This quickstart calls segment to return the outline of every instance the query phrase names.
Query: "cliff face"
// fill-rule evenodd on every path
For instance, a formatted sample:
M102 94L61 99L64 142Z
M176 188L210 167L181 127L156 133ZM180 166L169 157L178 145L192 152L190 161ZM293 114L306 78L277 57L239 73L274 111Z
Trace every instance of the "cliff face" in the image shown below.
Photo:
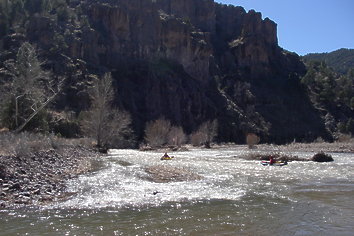
M72 57L83 58L93 63L97 63L113 68L128 59L137 60L149 60L162 58L174 61L179 64L183 65L185 71L195 78L201 80L206 79L209 75L209 59L212 53L212 48L208 42L209 38L208 35L196 29L190 24L186 18L179 18L172 16L169 10L174 9L175 2L161 1L162 5L149 1L138 1L119 1L117 5L111 5L99 3L93 3L85 5L85 9L90 21L91 26L94 31L91 39L80 47L76 45L72 45Z
M212 0L89 0L71 0L70 5L72 12L80 12L79 19L87 19L88 23L80 26L57 24L46 16L34 16L30 19L26 37L44 49L51 49L52 39L59 34L63 35L67 47L52 54L52 66L58 74L64 70L70 81L61 106L70 106L79 111L87 106L86 96L82 91L89 74L113 71L117 93L116 103L132 113L136 130L141 135L146 121L163 117L170 119L174 124L183 126L188 133L194 131L201 122L212 119L218 119L220 124L220 140L244 142L244 133L255 132L270 141L276 137L284 141L308 136L319 136L325 134L322 125L312 125L323 123L309 103L299 83L299 76L305 73L305 67L297 55L286 52L278 46L276 24L267 18L263 20L261 14L254 11L247 12L241 7L227 6L216 3ZM306 104L308 111L305 115L300 104ZM291 122L298 128L292 129L287 122ZM297 98L289 98L287 94L294 94ZM81 81L78 86L74 81ZM61 55L59 60L55 55Z
M276 24L267 18L262 20L261 14L254 11L246 13L243 8L216 4L211 0L186 0L182 1L172 0L160 0L156 1L142 0L123 0L113 3L89 2L84 7L89 18L91 26L95 33L81 48L76 45L72 45L72 57L84 58L92 62L114 67L123 59L127 58L149 60L153 58L162 58L172 60L183 66L184 70L194 78L200 80L206 80L212 76L209 71L211 61L214 57L219 67L225 71L233 70L246 71L247 76L255 78L269 76L273 72L271 63L275 60L282 61L286 60L277 44Z

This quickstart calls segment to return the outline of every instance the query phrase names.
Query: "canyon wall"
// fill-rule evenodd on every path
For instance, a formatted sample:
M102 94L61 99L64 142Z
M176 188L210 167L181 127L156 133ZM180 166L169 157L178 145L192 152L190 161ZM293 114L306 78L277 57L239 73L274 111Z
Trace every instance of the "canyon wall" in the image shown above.
M90 75L111 71L113 76L116 94L115 105L130 111L138 137L142 138L145 122L164 117L181 126L189 133L195 131L202 122L214 119L219 120L219 140L245 142L245 133L252 132L261 136L263 141L286 142L295 138L306 140L327 135L321 118L309 100L298 79L307 71L297 54L285 51L278 44L276 23L267 18L263 19L261 14L252 10L247 12L241 7L220 4L209 0L71 0L68 7L76 16L64 22L58 22L47 16L33 15L29 20L24 38L36 44L45 51L42 56L49 58L47 65L57 73L63 73L69 78L66 92L57 103L58 110L67 107L78 112L88 107L89 101L84 89L90 86ZM16 41L10 35L1 40L4 49L9 49ZM53 39L65 43L65 47L53 49Z

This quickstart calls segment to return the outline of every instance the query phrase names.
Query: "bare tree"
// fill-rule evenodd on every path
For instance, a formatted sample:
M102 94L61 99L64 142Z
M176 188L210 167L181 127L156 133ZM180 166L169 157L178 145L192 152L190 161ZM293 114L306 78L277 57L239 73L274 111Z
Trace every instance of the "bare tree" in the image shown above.
M168 143L168 136L171 128L171 124L170 121L163 119L157 119L159 120L152 121L147 123L145 131L145 140L150 146L155 147L159 147L164 145Z
M252 133L248 133L246 136L246 142L248 146L249 150L250 149L254 148L255 145L259 143L260 139L256 134Z
M191 142L194 146L198 146L203 145L208 148L210 148L210 144L212 143L214 139L217 135L217 131L218 127L217 120L213 120L215 121L209 121L205 122L200 126L196 132L192 133L191 138Z
M14 113L12 117L14 125L12 125L15 132L19 132L23 130L28 123L52 101L61 90L64 79L60 78L55 79L49 72L43 70L41 67L43 63L38 58L35 49L29 42L24 42L19 49L15 60L9 60L5 62L7 76L10 77L10 81L5 86L7 89L7 98L9 99L8 103L14 105Z
M186 143L187 138L185 133L184 132L182 127L173 126L170 130L168 134L168 144L180 147L181 145Z
M129 113L112 107L112 103L114 98L114 93L112 85L112 77L110 73L107 73L100 79L97 78L90 92L91 98L91 108L86 114L84 118L82 123L82 127L85 133L89 136L95 139L99 148L103 147L114 146L113 141L118 137L126 132L131 124L131 119Z
M131 124L132 120L130 114L126 111L115 108L110 111L111 112L111 116L109 117L113 118L107 124L108 129L103 138L102 139L102 143L106 146L117 148L133 147L132 146L134 141L133 132L131 128ZM127 144L125 143L130 142Z
M203 142L202 139L203 141L203 134L201 132L197 131L193 132L190 136L190 141L193 146L201 146Z

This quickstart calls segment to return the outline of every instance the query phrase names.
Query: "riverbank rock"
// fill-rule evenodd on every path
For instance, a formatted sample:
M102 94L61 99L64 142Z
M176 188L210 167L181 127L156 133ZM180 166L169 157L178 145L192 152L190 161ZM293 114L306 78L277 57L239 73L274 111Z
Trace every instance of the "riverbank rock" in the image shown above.
M92 161L99 155L94 151L79 147L68 147L57 150L48 150L22 156L0 156L1 177L0 186L0 208L11 206L14 204L20 205L39 204L47 203L61 198L62 194L66 190L65 181L78 175L89 171L93 168Z
M334 160L331 155L327 154L323 152L318 152L320 153L317 153L313 156L311 160L315 162L333 162Z
M251 160L268 161L272 156L275 160L280 161L288 161L286 162L293 161L309 161L309 159L282 153L260 153L256 152L258 153L249 153L241 157L242 158L247 160Z
M161 165L157 165L155 166L151 166L146 168L145 170L149 175L148 179L154 182L160 183L173 182L187 181L200 180L202 177L199 175L194 173L187 169Z

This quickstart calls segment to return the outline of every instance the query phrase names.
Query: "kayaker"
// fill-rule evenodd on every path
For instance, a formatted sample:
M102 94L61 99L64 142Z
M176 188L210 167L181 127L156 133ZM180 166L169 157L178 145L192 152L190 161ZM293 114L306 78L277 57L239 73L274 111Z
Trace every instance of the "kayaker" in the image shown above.
M269 164L272 165L275 163L275 160L272 155L271 157L270 155Z
M165 152L166 153L162 156L161 160L168 159L171 157Z

